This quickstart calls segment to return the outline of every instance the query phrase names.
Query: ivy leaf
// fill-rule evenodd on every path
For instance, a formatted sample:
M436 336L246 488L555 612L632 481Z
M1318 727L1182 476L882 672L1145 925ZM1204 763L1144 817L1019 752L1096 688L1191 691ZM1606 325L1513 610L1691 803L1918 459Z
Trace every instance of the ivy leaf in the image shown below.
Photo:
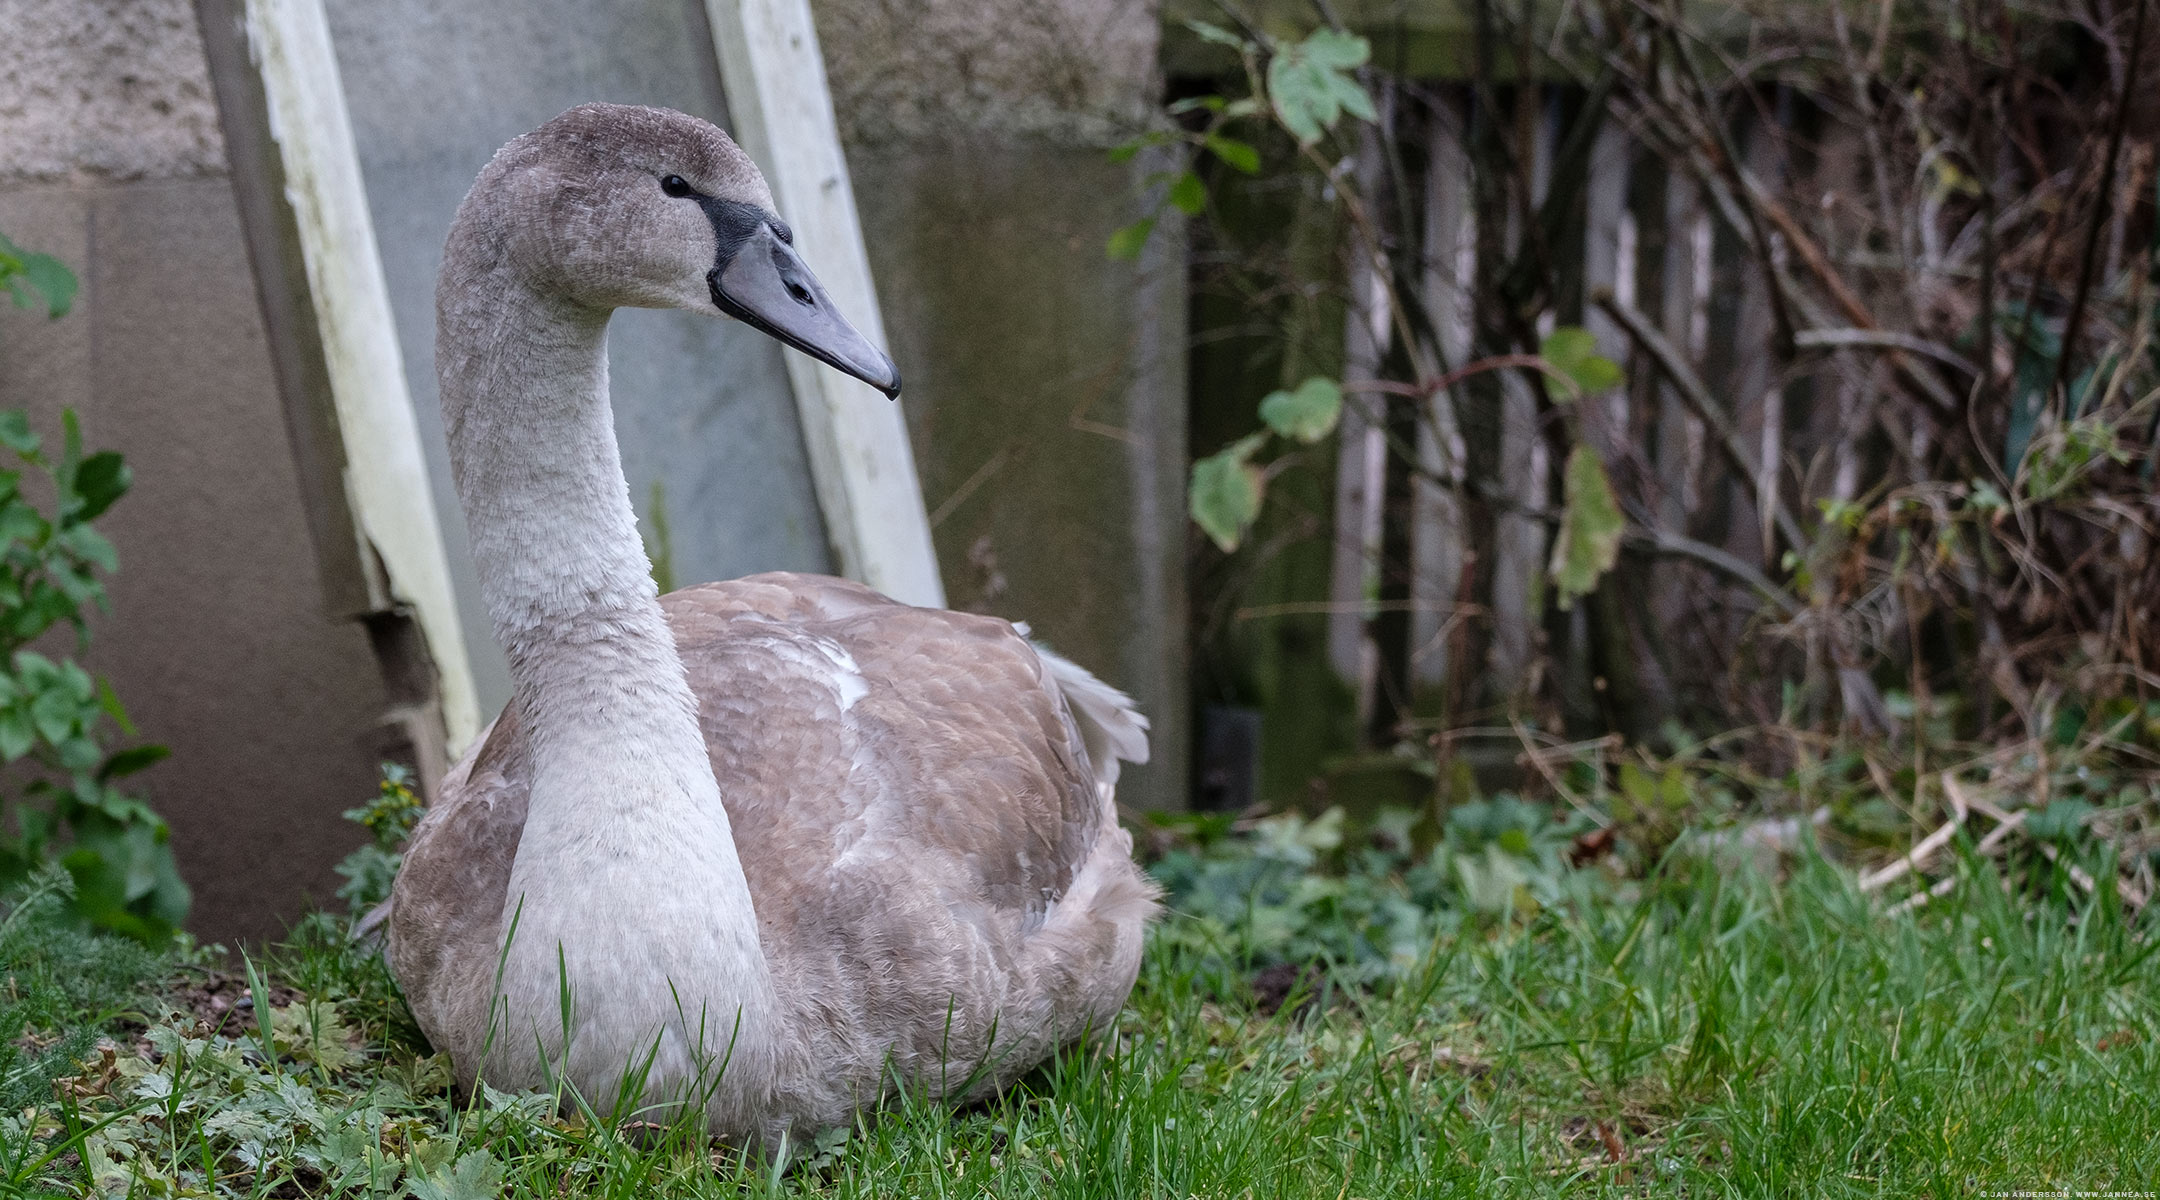
M1343 403L1341 387L1332 379L1315 376L1307 379L1294 390L1278 390L1264 398L1259 407L1259 415L1266 424L1278 434L1308 444L1320 441L1334 430L1339 420Z
M1169 190L1168 199L1171 204L1187 215L1197 216L1205 210L1208 195L1206 185L1195 172L1187 170L1178 177Z
M1234 170L1247 175L1257 175L1262 164L1259 151L1249 143L1211 132L1204 140L1204 145L1219 160Z
M1369 59L1369 44L1365 38L1322 28L1298 44L1280 46L1268 67L1267 88L1275 109L1285 128L1303 144L1312 144L1345 113L1370 122L1377 117L1371 98L1349 73Z
M1188 503L1193 519L1225 553L1233 552L1259 513L1265 483L1261 472L1248 461L1266 439L1265 433L1254 433L1193 464Z
M1567 459L1564 481L1565 504L1549 567L1549 575L1558 593L1557 601L1562 611L1570 608L1577 597L1588 594L1616 563L1625 524L1601 459L1591 447L1578 443Z
M1625 380L1624 373L1614 361L1598 353L1595 336L1580 326L1562 326L1554 330L1540 344L1540 356L1573 382L1584 398L1620 386Z
M2034 839L2059 844L2070 844L2084 831L2086 820L2094 812L2094 805L2075 797L2056 800L2039 808L2030 810L2026 824L2026 830Z
M1140 220L1119 229L1109 237L1106 248L1109 257L1115 260L1126 261L1137 259L1156 225L1156 218L1151 216Z

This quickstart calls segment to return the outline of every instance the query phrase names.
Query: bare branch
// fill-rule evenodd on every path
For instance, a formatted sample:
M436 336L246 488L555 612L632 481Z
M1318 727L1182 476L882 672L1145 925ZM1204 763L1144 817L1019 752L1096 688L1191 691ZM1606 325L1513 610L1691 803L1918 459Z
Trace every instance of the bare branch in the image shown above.
M1689 406L1712 433L1760 510L1769 512L1781 535L1794 550L1803 549L1810 543L1796 520L1786 511L1774 488L1764 488L1758 469L1724 413L1713 400L1707 387L1676 349L1642 313L1616 299L1608 289L1599 289L1592 300L1627 331L1656 361Z
M1811 348L1873 347L1908 351L1935 359L1971 377L1981 375L1980 367L1948 347L1940 343L1909 334L1876 329L1842 328L1805 330L1795 334L1796 346Z

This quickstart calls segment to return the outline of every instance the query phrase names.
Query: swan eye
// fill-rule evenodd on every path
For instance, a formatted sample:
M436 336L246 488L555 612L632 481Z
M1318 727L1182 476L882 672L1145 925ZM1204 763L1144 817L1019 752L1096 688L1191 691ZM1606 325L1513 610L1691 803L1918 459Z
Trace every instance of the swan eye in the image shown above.
M661 185L663 192L670 197L680 198L689 196L693 194L693 190L690 184L680 176L671 174L662 178Z

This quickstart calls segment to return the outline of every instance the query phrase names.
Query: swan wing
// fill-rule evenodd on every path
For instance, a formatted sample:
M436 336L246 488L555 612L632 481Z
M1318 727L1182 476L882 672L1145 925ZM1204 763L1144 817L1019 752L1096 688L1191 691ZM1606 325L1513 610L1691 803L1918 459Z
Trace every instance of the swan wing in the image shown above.
M996 618L906 606L846 580L777 573L683 589L661 599L688 676L777 983L802 1023L795 1044L818 1048L826 1064L801 1063L797 1078L833 1078L837 1087L876 1087L889 1055L903 1072L1010 1047L1017 1064L1115 1014L1131 984L1154 891L1131 861L1129 839L1117 826L1112 792L1118 760L1145 761L1145 723L1124 696ZM485 1024L484 1003L532 774L530 745L514 703L452 774L412 839L392 903L389 951L423 1030L463 1064L459 1033ZM839 1059L864 1067L868 1079L851 1079Z

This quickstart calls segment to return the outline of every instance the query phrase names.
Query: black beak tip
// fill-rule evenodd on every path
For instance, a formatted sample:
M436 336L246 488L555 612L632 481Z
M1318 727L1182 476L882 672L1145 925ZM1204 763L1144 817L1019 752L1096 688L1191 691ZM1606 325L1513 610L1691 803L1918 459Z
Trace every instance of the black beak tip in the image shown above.
M878 388L890 401L897 401L901 393L902 383L896 368L892 373L890 386Z

